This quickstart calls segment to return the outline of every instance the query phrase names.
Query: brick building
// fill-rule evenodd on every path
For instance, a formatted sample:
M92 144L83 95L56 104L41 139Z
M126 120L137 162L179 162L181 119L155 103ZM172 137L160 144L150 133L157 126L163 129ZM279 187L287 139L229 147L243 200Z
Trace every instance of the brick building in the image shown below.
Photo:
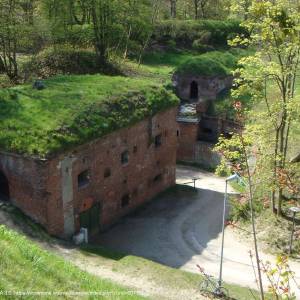
M44 226L50 234L66 238L70 237L82 227L86 227L94 233L110 225L120 217L153 198L159 193L175 184L175 172L177 140L176 133L177 126L176 119L177 108L173 107L160 112L129 127L117 130L101 138L97 139L68 151L46 159L32 158L21 155L4 152L0 152L0 193L34 220Z
M177 116L178 128L178 142L177 161L196 163L207 168L212 169L218 166L221 159L220 155L214 152L213 149L218 140L219 136L222 135L229 137L231 133L237 130L238 126L235 122L217 117L209 116L201 111L203 107L202 103L194 104L182 105Z

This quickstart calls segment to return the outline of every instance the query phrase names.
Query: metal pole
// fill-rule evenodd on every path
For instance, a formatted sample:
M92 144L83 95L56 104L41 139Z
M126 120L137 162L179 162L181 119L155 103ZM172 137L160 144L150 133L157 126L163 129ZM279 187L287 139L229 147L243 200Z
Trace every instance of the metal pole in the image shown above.
M222 233L222 237L221 254L219 275L218 286L215 292L217 293L215 294L221 294L222 280L223 262L224 243L225 229L226 210L227 198L227 194L228 180L226 180L226 185L224 199L223 214Z
M293 222L291 235L290 240L289 250L289 254L293 253L292 252L293 237L295 228L295 220L296 212L293 212Z

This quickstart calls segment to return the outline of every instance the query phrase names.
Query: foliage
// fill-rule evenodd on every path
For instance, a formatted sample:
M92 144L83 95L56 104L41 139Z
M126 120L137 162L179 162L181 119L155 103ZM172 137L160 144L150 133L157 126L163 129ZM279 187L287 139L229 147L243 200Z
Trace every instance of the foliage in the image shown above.
M101 279L80 270L76 267L55 255L45 251L28 239L2 225L0 228L0 243L2 251L0 265L0 291L7 292L5 291L16 292L26 291L33 292L55 292L68 293L75 292L101 292L105 293L109 292L118 293L127 292L127 290L107 280ZM135 294L130 294L130 299L143 299L142 297ZM26 299L36 299L37 295L27 296ZM53 299L53 295L47 295L44 299ZM89 299L99 299L99 296L90 296ZM72 295L63 297L67 299L71 299ZM113 299L120 299L119 296Z
M0 120L0 141L1 149L21 153L32 155L46 156L53 153L87 141L93 138L102 136L114 130L128 126L169 107L178 105L178 101L176 97L162 87L153 86L152 80L132 79L118 76L114 77L95 75L87 75L83 76L58 76L44 81L46 88L40 92L27 85L0 91Z
M226 177L230 176L231 172L230 168L227 163L223 158L220 163L217 167L215 171L215 174L221 177Z
M17 53L20 47L22 47L27 41L26 37L30 27L30 25L26 18L22 9L22 1L18 0L1 0L0 3L0 64L4 71L11 81L17 82L19 73L18 75Z
M160 43L164 43L168 40L175 40L177 47L191 48L196 41L200 44L213 46L217 48L222 47L227 47L227 43L228 39L232 38L239 34L247 34L246 30L241 27L239 21L233 20L220 21L214 20L188 21L174 20L169 20L158 23L155 27L152 39Z
M176 70L176 74L196 75L211 76L230 76L232 72L237 65L238 58L228 52L213 51L187 60L182 63Z
M274 299L278 299L295 300L296 298L295 293L292 292L291 286L291 282L295 280L295 274L291 270L288 262L288 258L285 256L279 256L278 254L275 265L268 261L266 262L261 262L262 267L263 271L268 279L269 285L268 289L270 294L272 295Z
M248 38L242 36L233 40L232 45L248 45L258 47L255 55L244 58L240 60L241 67L236 72L237 77L236 82L237 89L233 91L233 96L237 99L245 94L250 95L256 105L262 104L260 112L256 111L248 116L249 119L255 119L255 123L249 124L248 133L255 139L258 152L257 159L257 175L265 179L267 189L271 194L271 208L281 216L282 212L282 203L285 189L282 185L280 179L282 173L289 173L289 152L291 133L299 120L299 98L296 93L296 82L298 73L300 46L299 38L300 30L300 20L298 10L290 1L281 0L277 1L252 1L247 17L243 24L252 35Z
M41 52L23 65L21 69L24 76L25 80L36 77L43 78L47 78L55 75L64 74L88 74L105 73L116 74L120 73L114 65L108 63L99 63L97 56L94 52L86 50L79 50L65 46L64 47L54 48L48 48Z

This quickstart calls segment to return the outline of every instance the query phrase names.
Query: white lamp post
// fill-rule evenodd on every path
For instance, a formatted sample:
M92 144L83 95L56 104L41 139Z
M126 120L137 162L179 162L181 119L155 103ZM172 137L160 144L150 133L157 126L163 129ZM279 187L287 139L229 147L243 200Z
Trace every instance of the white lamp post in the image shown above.
M242 178L236 173L226 179L225 193L224 198L223 214L222 233L222 242L221 247L220 264L219 277L218 281L218 285L215 291L215 294L220 295L222 295L222 278L223 266L223 262L224 242L225 229L226 213L226 206L228 195L228 182L231 182L236 180L240 180Z
M298 207L290 207L289 209L293 214L293 222L291 235L290 239L289 252L290 255L292 253L292 249L293 237L295 229L295 218L296 214L300 212L300 208Z

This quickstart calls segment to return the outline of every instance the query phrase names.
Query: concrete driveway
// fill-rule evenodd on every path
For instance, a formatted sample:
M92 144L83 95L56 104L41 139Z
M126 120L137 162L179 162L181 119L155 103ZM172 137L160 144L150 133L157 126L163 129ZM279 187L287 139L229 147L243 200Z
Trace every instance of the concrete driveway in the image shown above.
M108 231L100 235L95 242L111 249L147 258L166 265L192 272L197 272L197 264L201 265L208 273L217 277L219 269L223 202L225 184L223 179L209 173L190 167L179 166L177 170L177 187L161 196L130 216L126 217ZM225 236L224 263L223 277L225 281L256 288L254 273L248 251L252 249L252 245L240 240L238 236L232 228L226 228ZM263 254L261 259L273 261L273 257ZM196 184L196 189L192 189L193 183L192 178L199 178ZM295 269L300 270L300 265L292 265L292 269L299 275ZM230 194L235 192L229 189Z

